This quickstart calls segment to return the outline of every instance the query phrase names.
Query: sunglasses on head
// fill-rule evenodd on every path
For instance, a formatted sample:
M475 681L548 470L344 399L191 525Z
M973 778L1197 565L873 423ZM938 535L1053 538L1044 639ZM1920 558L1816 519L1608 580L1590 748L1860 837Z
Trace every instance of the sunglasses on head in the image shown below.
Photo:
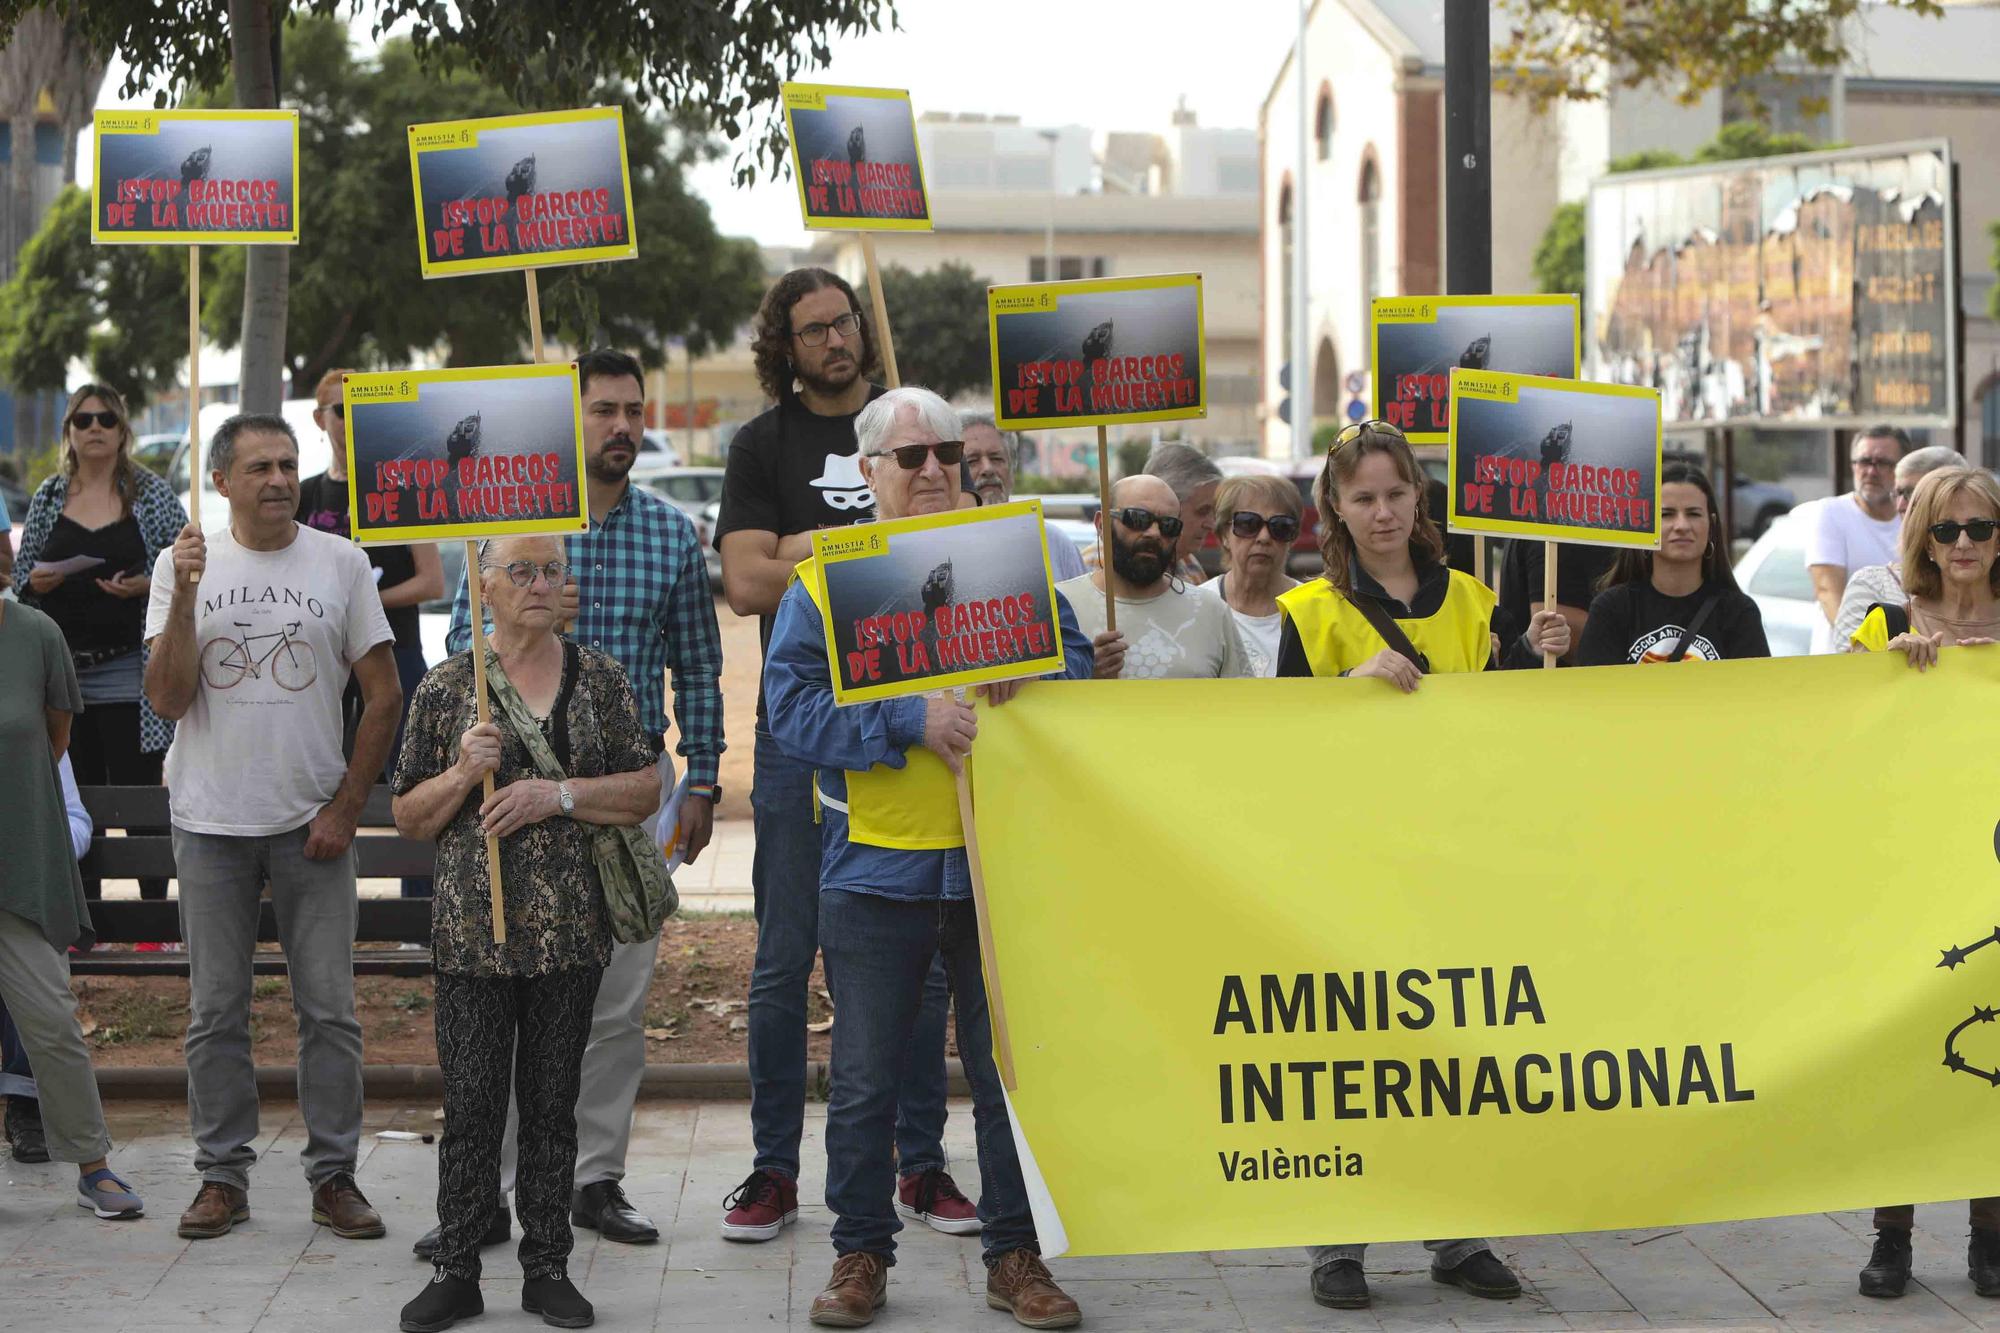
M94 424L108 430L116 427L121 419L117 413L109 411L90 412L86 411L78 411L69 418L69 425L76 430L83 430Z
M1348 424L1341 428L1336 434L1328 450L1329 455L1344 445L1360 437L1363 433L1372 428L1385 428L1401 437L1401 429L1390 422L1382 419L1370 419Z
M1273 539L1280 543L1289 543L1296 539L1300 531L1301 524L1298 518L1285 514L1262 515L1246 511L1238 511L1232 514L1230 521L1230 532L1238 538L1249 539L1256 537L1261 530L1268 528Z
M927 455L934 453L940 465L947 467L959 465L963 457L964 445L962 441L944 441L934 444L916 444L897 447L876 452L872 457L893 456L900 467L906 471L916 471L923 467Z
M1148 509L1141 507L1126 507L1112 510L1112 515L1124 526L1132 531L1142 533L1157 525L1163 537L1170 540L1178 538L1183 529L1183 521L1178 517L1156 515Z
M1983 543L1992 538L2000 527L2000 520L1988 519L1976 519L1964 523L1948 520L1932 524L1928 530L1931 537L1941 544L1954 545L1962 531L1975 543Z

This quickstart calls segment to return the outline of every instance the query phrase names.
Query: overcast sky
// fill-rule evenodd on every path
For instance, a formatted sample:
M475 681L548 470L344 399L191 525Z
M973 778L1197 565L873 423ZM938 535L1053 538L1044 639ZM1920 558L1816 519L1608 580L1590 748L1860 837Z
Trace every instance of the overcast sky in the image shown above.
M1182 94L1204 126L1254 128L1260 104L1291 44L1296 25L1296 0L1108 0L1015 0L1003 5L981 5L962 0L900 0L900 31L834 41L827 69L799 76L810 81L906 88L919 115L928 110L1019 115L1029 125L1084 125L1094 130L1164 131ZM805 245L809 238L800 224L796 191L788 179L741 190L731 185L730 155L698 171L691 184L709 203L719 229L770 244ZM114 63L99 101L102 106L121 105L122 62ZM367 42L366 20L354 25L358 42ZM79 168L87 173L90 157L87 140Z

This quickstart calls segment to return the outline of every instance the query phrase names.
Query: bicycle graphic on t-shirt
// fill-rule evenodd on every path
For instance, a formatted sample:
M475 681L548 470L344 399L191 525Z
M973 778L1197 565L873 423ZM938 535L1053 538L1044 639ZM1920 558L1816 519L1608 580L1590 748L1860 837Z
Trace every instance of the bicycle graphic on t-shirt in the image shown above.
M202 678L212 689L229 690L247 678L261 678L268 664L270 677L282 688L294 693L311 687L317 680L316 657L310 643L294 637L303 622L294 621L271 633L251 635L246 632L253 626L246 622L233 622L244 633L235 638L222 637L211 640L202 647L200 662ZM268 643L261 651L253 651L251 644Z

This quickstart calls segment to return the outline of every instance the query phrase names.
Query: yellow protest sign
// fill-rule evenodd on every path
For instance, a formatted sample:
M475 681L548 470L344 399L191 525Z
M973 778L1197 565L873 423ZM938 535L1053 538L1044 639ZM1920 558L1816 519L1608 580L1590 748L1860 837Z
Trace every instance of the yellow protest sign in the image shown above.
M299 118L297 110L118 110L97 110L93 116L92 243L183 244L298 244L298 205Z
M2000 748L2000 649L1947 649L1941 667L1919 676L1893 655L1730 662L1677 672L1613 669L1429 677L1412 697L1372 680L1033 683L1007 707L982 711L972 765L997 987L1004 993L1017 1084L1010 1095L1043 1242L1054 1254L1182 1251L1660 1226L2000 1193L1991 1129L2000 1079L2000 865L1995 858L1996 801L1939 770L1939 744L1968 756Z
M920 146L909 96L906 90L787 82L781 90L788 135L790 164L805 228L859 231L932 231Z
M1004 430L1062 426L1131 424L1206 417L1207 377L1202 277L1198 272L994 286L989 287L987 304L996 418Z

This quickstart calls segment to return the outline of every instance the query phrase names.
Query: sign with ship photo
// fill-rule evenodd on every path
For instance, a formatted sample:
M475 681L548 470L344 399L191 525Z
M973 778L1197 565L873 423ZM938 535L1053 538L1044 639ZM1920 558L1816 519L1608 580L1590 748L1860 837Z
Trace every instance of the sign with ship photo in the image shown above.
M859 231L928 231L932 229L919 144L908 92L893 89L786 83L781 91L791 149L791 163L805 228Z
M1451 415L1450 382L1454 368L1574 379L1578 372L1580 348L1580 305L1575 295L1501 296L1497 295L1378 298L1371 305L1374 377L1372 416L1398 426L1413 444L1440 444L1448 441Z
M1003 429L1152 422L1206 417L1206 370L1201 275L1193 273L989 287L988 308L996 416Z
M427 541L535 533L573 534L588 529L580 396L572 362L516 366L350 374L343 379L351 532L358 543Z
M630 181L621 109L604 107L409 126L409 143L421 267L425 278L634 258L637 252Z
M102 110L95 112L91 239L95 243L186 244L296 244L298 240L298 114L289 110Z

